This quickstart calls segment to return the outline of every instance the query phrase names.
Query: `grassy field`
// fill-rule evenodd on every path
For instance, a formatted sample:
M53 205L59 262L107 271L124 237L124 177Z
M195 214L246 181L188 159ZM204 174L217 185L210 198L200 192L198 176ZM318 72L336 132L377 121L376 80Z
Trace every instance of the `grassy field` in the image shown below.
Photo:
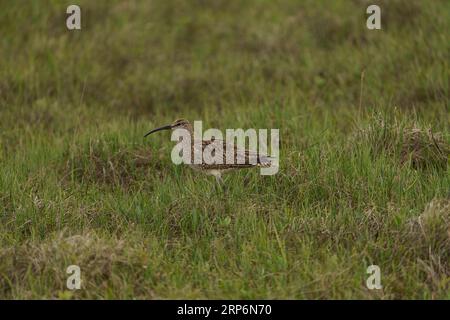
M110 299L115 298L159 299L175 298L450 299L450 291L449 64L450 4L446 1L393 0L389 1L242 0L192 1L77 1L82 11L82 31L66 30L66 7L74 1L0 1L0 298ZM179 118L204 121L204 128L280 128L280 173L262 177L257 169L231 173L225 177L226 193L215 190L215 179L171 163L170 154L173 144L167 131L144 139L144 132ZM365 8L373 2L381 6L382 30L367 30ZM82 290L68 291L66 268L73 263L81 268ZM367 266L379 265L383 290L366 289Z

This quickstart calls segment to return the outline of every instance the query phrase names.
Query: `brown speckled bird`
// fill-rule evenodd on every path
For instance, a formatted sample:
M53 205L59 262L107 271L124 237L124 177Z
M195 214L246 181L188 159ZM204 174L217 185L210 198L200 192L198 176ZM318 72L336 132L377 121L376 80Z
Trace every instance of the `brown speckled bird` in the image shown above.
M201 164L195 164L193 155L191 159L191 163L187 164L194 169L214 176L219 184L222 182L221 174L223 173L232 170L244 168L259 167L271 167L271 158L267 156L261 156L256 152L251 151L247 149L243 150L234 145L231 145L222 140L215 139L209 140L202 140L201 143L196 144L194 139L191 137L194 137L193 128L189 121L182 119L178 119L171 124L154 129L148 132L144 137L158 131L171 129L173 130L181 128L186 130L190 133L191 140L186 142L191 144L192 156L197 145L202 147L201 151L203 156ZM214 150L221 150L223 159L222 163L215 163L212 161L205 161L203 150L209 145L214 144L218 147ZM226 152L232 147L234 160L232 163L227 163L226 158ZM243 159L238 162L237 159Z

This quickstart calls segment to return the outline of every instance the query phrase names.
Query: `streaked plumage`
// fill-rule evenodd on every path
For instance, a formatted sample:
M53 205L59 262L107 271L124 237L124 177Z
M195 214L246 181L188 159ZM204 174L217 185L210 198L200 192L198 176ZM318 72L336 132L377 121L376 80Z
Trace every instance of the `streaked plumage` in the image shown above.
M195 143L195 140L191 139L191 163L187 164L194 169L215 176L218 182L221 182L221 177L222 173L232 170L255 167L269 167L271 164L271 158L266 156L261 156L256 152L240 149L235 145L231 145L222 140L215 139L211 140L202 140L201 143ZM202 158L202 164L194 164L194 157L195 147L202 146L201 154L204 155L203 151L208 147L217 151L222 152L222 163L214 163L213 159L208 159ZM187 130L193 138L193 128L189 121L183 119L179 119L168 125L152 130L145 135L145 137L157 131L182 128ZM233 163L226 163L226 151L233 147ZM211 156L215 156L214 152ZM238 161L239 158L242 161Z

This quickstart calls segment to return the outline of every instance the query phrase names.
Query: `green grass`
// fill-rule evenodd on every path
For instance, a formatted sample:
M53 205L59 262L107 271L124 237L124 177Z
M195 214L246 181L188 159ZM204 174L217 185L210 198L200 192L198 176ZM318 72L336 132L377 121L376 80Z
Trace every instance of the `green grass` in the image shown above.
M450 6L447 1L376 1L382 8L382 31L370 31L366 28L365 1L94 1L79 1L82 11L82 31L67 31L65 24L67 1L2 1L0 8L0 298L121 298L158 299L175 298L450 299L450 215L448 66ZM173 145L167 132L143 139L144 132L179 118L204 121L204 128L280 128L280 172L274 176L260 176L256 169L226 175L227 194L216 192L213 179L172 163L169 156ZM82 290L70 292L66 289L66 267L72 264L81 266ZM366 289L366 268L372 264L380 265L383 290Z

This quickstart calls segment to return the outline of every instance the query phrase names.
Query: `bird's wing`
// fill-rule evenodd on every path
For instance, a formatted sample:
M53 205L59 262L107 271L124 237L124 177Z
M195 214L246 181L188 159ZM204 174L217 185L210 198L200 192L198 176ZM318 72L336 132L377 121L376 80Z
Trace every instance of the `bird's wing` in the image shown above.
M254 151L238 148L236 145L227 143L223 140L215 139L213 140L202 140L202 145L203 161L209 164L223 165L231 168L234 167L249 167L258 165L263 166L270 166L271 162L271 158ZM227 153L231 153L228 156L228 162L227 159ZM217 153L221 155L220 159Z

